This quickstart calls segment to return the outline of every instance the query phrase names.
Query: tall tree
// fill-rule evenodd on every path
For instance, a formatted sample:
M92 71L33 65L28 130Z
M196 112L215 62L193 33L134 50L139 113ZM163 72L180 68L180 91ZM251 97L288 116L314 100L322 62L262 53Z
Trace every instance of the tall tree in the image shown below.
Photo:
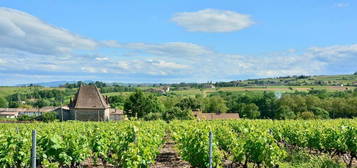
M189 97L185 98L183 98L176 106L182 109L183 110L188 109L192 110L196 110L201 109L201 104L197 98Z
M253 103L249 103L251 104L239 104L240 108L239 113L241 117L246 118L252 119L256 119L260 117L260 114L259 107Z
M227 112L228 109L226 105L226 102L222 97L218 96L207 97L204 106L204 112L213 113L223 113Z
M129 117L133 117L142 118L151 113L160 113L162 112L164 107L163 106L159 101L157 97L158 96L150 95L146 95L140 90L136 90L136 92L131 95L130 96L127 100L124 105L124 111Z

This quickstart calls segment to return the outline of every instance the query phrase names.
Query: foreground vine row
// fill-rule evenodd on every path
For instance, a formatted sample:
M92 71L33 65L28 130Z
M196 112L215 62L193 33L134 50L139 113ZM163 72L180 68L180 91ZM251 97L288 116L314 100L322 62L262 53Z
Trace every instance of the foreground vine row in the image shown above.
M261 120L234 120L229 121L206 121L198 122L186 121L188 122L177 121L171 125L171 131L183 158L188 161L194 166L199 167L208 167L209 161L208 135L211 130L214 135L213 167L222 167L224 161L228 160L239 166L244 167L251 165L259 167L263 166L268 167L277 167L287 156L289 150L295 150L312 151L329 155L331 157L338 156L336 157L348 156L349 160L345 160L347 167L352 167L352 160L356 159L357 149L357 124L356 120L325 120L303 121L283 121Z
M44 167L76 167L86 165L94 166L100 164L126 168L149 167L154 163L160 148L164 142L165 133L170 133L165 137L172 137L179 155L193 166L203 168L209 166L209 131L213 132L213 167L223 167L227 162L238 167L283 167L284 159L288 157L292 150L304 151L319 155L326 155L332 158L345 158L345 167L354 167L352 161L356 160L357 148L357 119L352 120L329 120L295 121L249 120L193 121L174 121L168 124L162 121L153 121L149 122L139 121L127 121L114 123L82 122L48 123L8 124L0 124L0 167L30 167L31 152L31 131L37 129L37 165Z
M86 161L92 161L95 166L99 162L105 164L111 164L120 167L147 167L153 163L159 151L159 148L163 142L163 138L165 130L165 122L133 122L111 123L86 123L75 122L73 123L55 123L47 124L43 123L25 124L4 124L0 125L0 167L30 167L31 147L31 130L37 129L37 164L43 167L76 167Z

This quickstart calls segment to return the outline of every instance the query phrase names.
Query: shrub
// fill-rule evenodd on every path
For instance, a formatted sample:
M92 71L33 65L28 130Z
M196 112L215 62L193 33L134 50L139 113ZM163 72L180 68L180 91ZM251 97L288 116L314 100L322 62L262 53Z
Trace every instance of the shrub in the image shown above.
M33 121L35 118L31 116L26 115L22 115L16 118L18 119L16 120L21 121Z
M144 120L148 120L146 121L151 120L157 120L161 119L161 113L148 113L148 114L144 116Z
M298 118L306 120L311 119L315 119L315 117L314 113L310 112L304 112L300 113L300 114Z
M35 119L36 121L51 122L56 120L57 118L57 113L55 112L48 112L46 113L45 113L41 115L36 117Z

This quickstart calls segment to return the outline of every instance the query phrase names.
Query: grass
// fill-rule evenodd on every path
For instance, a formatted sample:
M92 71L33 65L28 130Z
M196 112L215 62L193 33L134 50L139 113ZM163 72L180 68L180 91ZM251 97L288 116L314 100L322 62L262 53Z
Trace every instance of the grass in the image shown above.
M281 166L279 167L290 168L342 168L346 167L346 165L340 161L335 159L332 159L326 155L323 154L317 155L308 154L308 153L302 150L294 150L290 152L288 152L288 155L283 162L279 164Z
M17 92L26 92L28 88L18 87L11 87L1 86L0 89L0 97L6 97Z

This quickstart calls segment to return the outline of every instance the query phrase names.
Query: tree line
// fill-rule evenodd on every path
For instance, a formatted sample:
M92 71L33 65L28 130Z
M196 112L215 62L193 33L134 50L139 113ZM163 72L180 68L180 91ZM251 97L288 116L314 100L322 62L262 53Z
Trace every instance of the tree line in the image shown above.
M192 118L192 111L200 111L208 113L238 113L242 118L259 119L317 119L352 118L357 117L357 89L353 90L339 91L331 92L324 90L319 90L313 89L307 92L301 92L297 91L288 93L250 91L238 92L228 92L218 91L207 95L198 94L194 96L180 96L172 92L165 95L156 94L142 91L137 89L130 94L121 94L114 96L109 96L109 101L112 108L122 109L130 117L134 117L146 119L163 119L167 120L176 119L187 119ZM16 93L5 98L0 98L0 107L8 107L12 108L23 107L35 107L40 108L46 106L58 106L66 104L65 99L71 97L75 94L76 89L45 89L35 88L28 92L20 93Z
M352 118L357 117L357 89L348 91L329 92L325 90L311 90L308 92L302 92L286 93L279 96L273 92L241 92L237 93L231 92L223 92L221 91L213 93L205 97L201 95L183 97L172 94L163 96L149 93L145 93L139 90L128 96L123 95L111 96L109 99L112 106L122 109L130 117L134 117L148 119L155 119L159 118L167 120L170 119L183 119L192 117L192 111L200 111L208 113L238 113L242 118L257 119L323 119L346 118Z

